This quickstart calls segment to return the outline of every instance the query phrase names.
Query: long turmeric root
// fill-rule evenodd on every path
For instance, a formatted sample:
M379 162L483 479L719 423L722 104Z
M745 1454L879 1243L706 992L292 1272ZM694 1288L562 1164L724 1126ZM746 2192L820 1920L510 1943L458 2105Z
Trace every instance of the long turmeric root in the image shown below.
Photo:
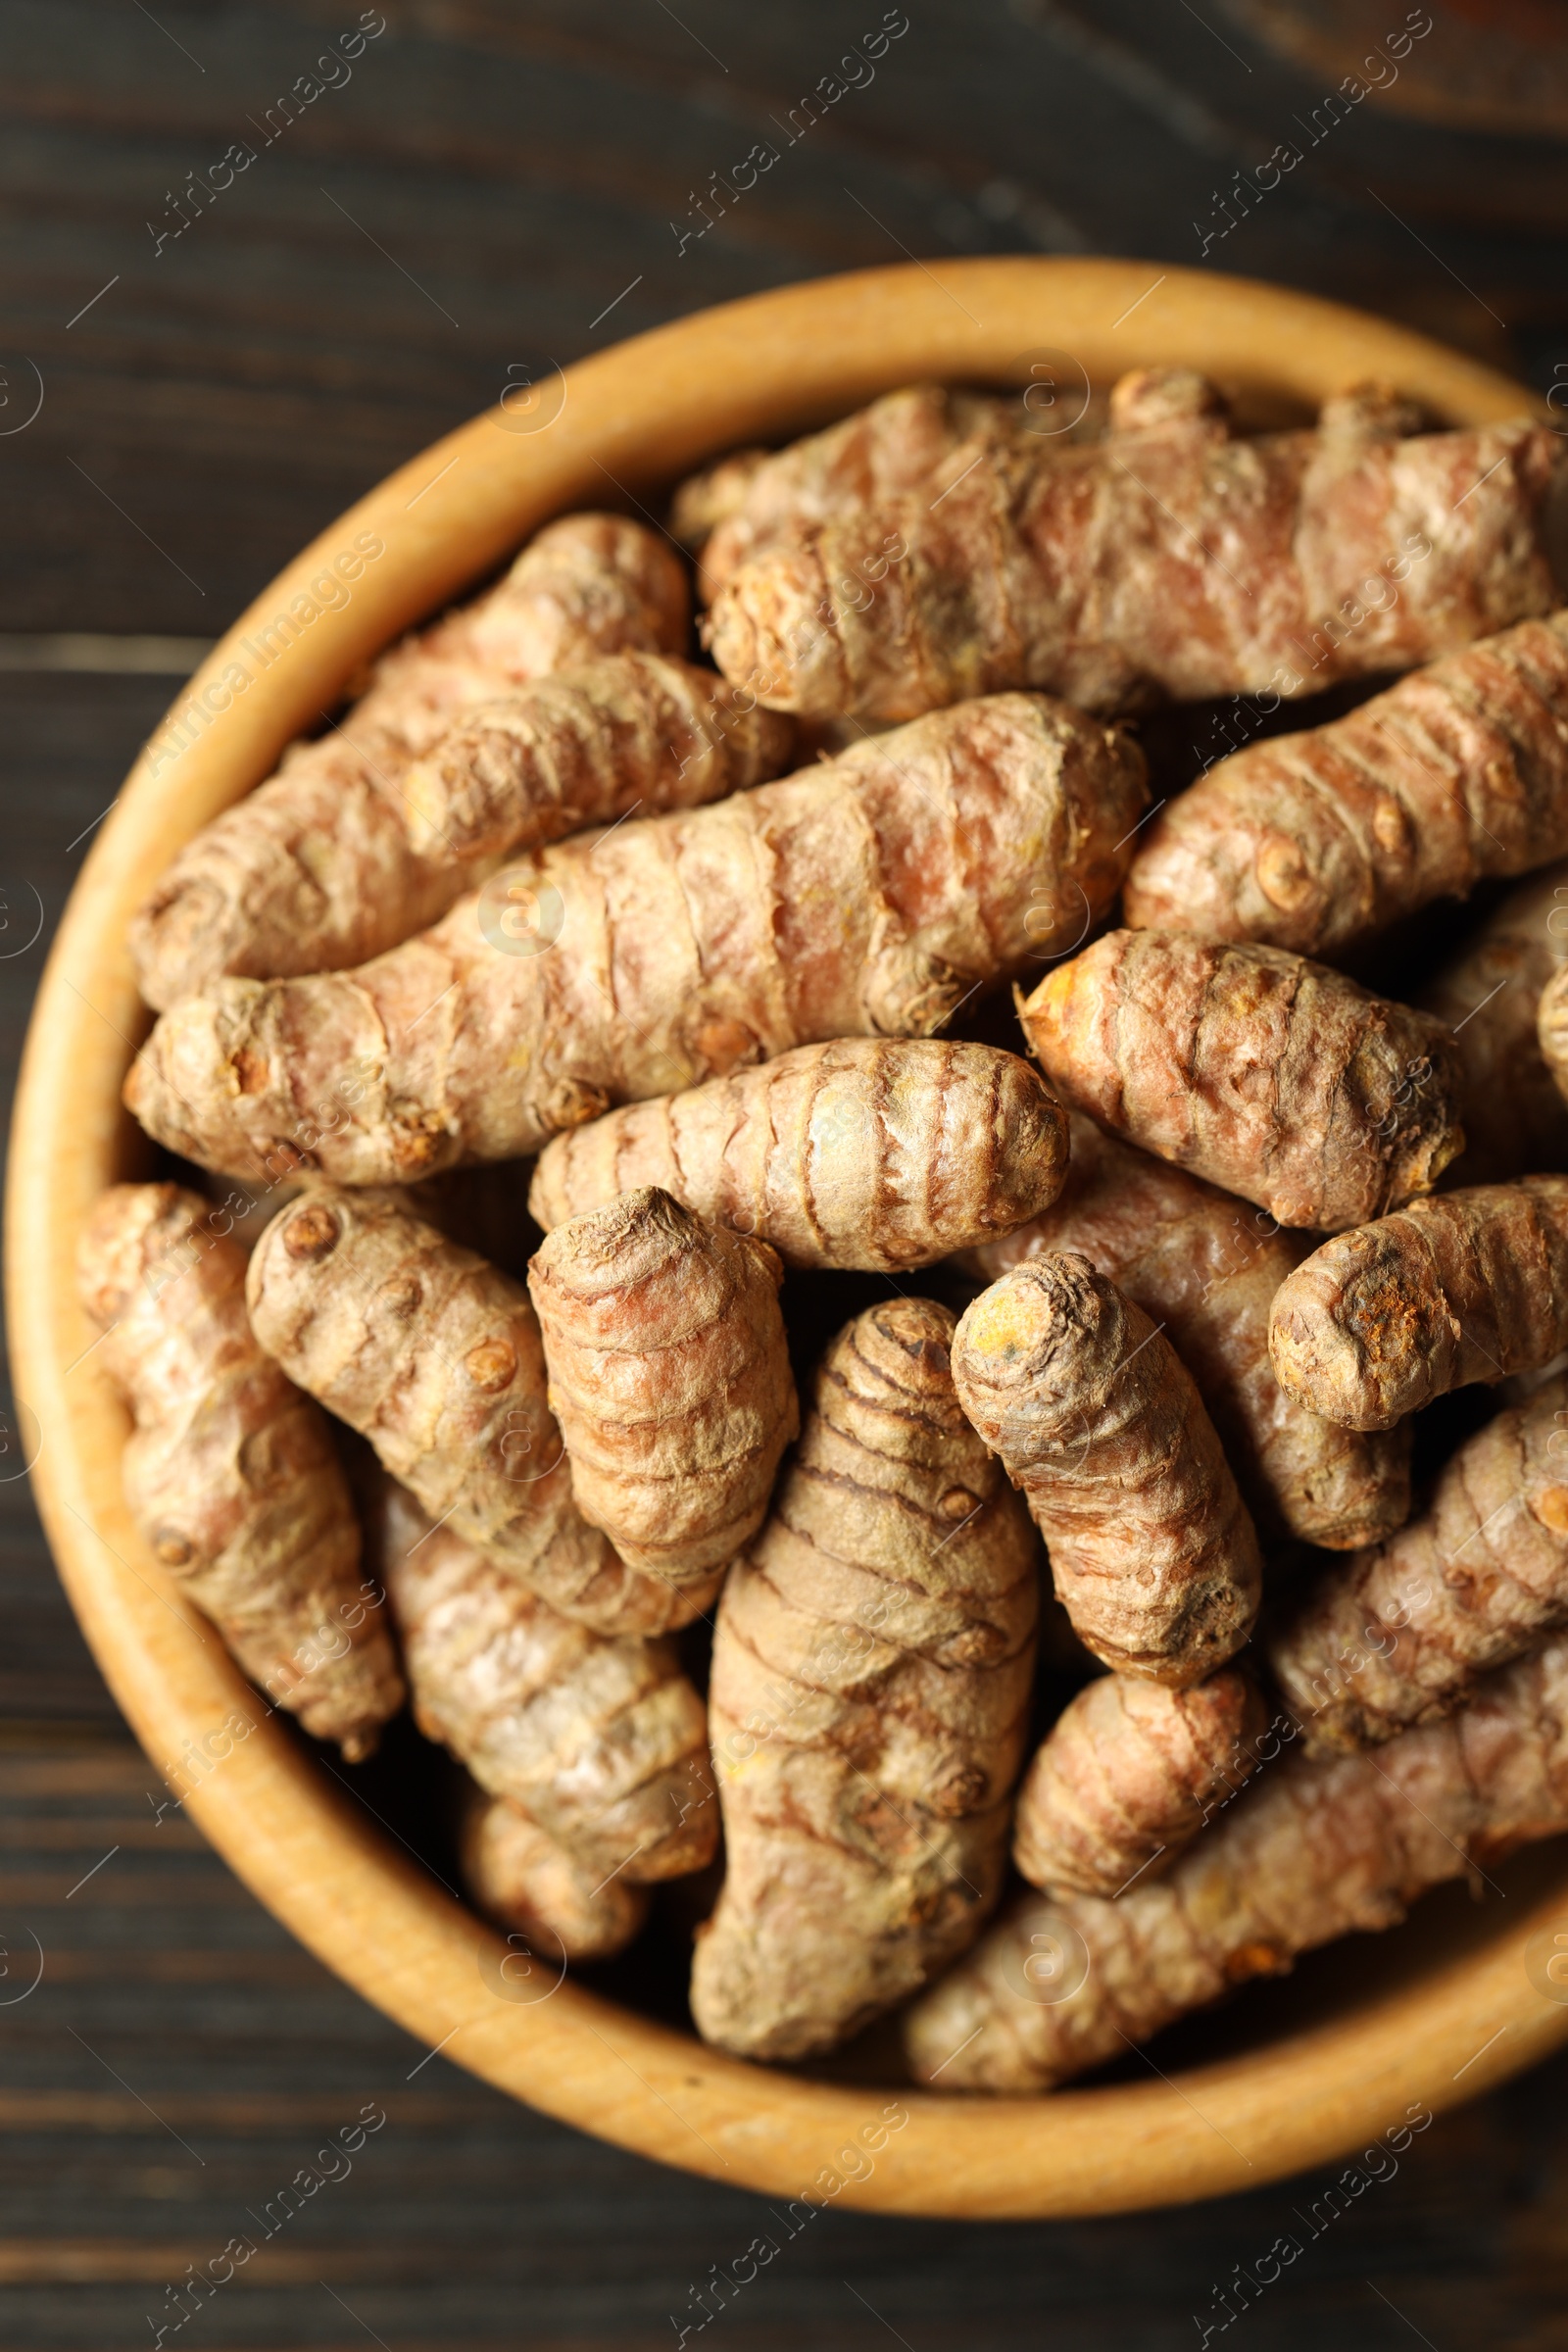
M1026 1897L1001 1918L973 1952L914 2006L905 2024L905 2044L916 2081L950 2091L1045 2091L1101 2064L1251 1978L1288 1970L1295 1956L1348 1934L1396 1927L1424 1889L1499 1859L1519 1844L1568 1831L1568 1642L1560 1641L1480 1685L1466 1712L1448 1724L1408 1732L1372 1756L1315 1760L1296 1753L1265 1767L1228 1812L1161 1881L1133 1887L1118 1900Z
M824 430L769 455L741 454L687 481L676 493L672 519L675 535L700 550L699 578L705 598L710 602L739 567L788 530L867 508L926 484L938 491L944 463L958 449L1004 448L1023 432L1025 419L1021 403L934 384L896 390Z
M916 1268L1016 1227L1055 1199L1066 1167L1067 1122L1049 1087L1017 1056L974 1044L853 1039L796 1049L762 1065L677 1095L622 1108L556 1139L540 1156L529 1198L530 1212L546 1230L635 1188L657 1184L710 1222L763 1239L791 1265L889 1271Z
M603 1635L564 1617L446 1527L437 1528L402 1489L377 1498L379 1565L400 1634L416 1721L421 1731L456 1754L490 1794L507 1799L600 1879L612 1873L634 1885L679 1876L706 1865L717 1844L718 1820L710 1770L705 1710L669 1642Z
M1482 926L1414 998L1416 1005L1442 1019L1450 1031L1461 1073L1459 1110L1467 1142L1458 1172L1467 1184L1505 1181L1535 1170L1568 1166L1568 1108L1544 1061L1537 1025L1542 991L1568 955L1568 860L1549 867L1507 895Z
M1280 1384L1309 1408L1354 1430L1384 1430L1451 1389L1542 1369L1568 1347L1568 1176L1537 1176L1513 1184L1468 1188L1412 1202L1402 1211L1325 1243L1288 1277L1273 1299L1268 1340Z
M1025 1033L1047 1073L1069 1102L1145 1149L1262 1206L1283 1224L1336 1232L1370 1221L1430 1188L1464 1143L1453 1109L1457 1079L1452 1041L1435 1019L1374 996L1340 973L1276 949L1210 942L1174 933L1122 930L1108 934L1047 977L1019 1009Z
M480 1910L524 1939L526 1952L512 1951L499 1965L502 1986L508 1995L523 2000L548 1996L552 1965L607 1959L628 1946L646 1922L650 1901L647 1889L615 1876L605 1880L504 1798L486 1798L475 1788L466 1806L460 1833L460 1870L465 1884Z
M713 1571L723 1569L760 1526L783 1448L798 1435L799 1417L777 1293L783 1270L773 1250L748 1236L712 1229L663 1192L637 1190L557 1227L529 1264L529 1290L540 1321L550 1377L550 1396L569 1456L575 1500L584 1517L607 1534L629 1569L661 1577L677 1591L711 1592Z
M258 1340L303 1387L368 1439L383 1464L431 1513L563 1613L605 1632L658 1634L689 1621L711 1596L711 1586L677 1591L663 1580L626 1568L603 1535L580 1516L572 1496L570 1466L547 1396L546 1372L537 1319L522 1286L418 1218L399 1194L345 1191L324 1185L311 1188L272 1221L253 1252L247 1287Z
M900 721L969 695L1035 686L1101 710L1152 688L1186 699L1252 692L1294 697L1342 678L1418 663L1549 609L1555 600L1545 543L1545 511L1562 454L1551 428L1529 420L1400 439L1378 405L1353 397L1326 406L1319 428L1233 441L1212 400L1142 423L1078 450L1027 441L986 447L938 499L922 487L786 533L732 574L714 601L709 630L718 667L779 708Z
M160 1008L228 973L266 977L340 968L363 961L435 920L486 868L469 843L412 831L409 771L468 710L547 674L622 654L678 654L687 636L688 595L680 563L654 532L616 515L566 516L539 534L497 587L383 655L368 690L338 730L288 752L277 775L201 831L181 852L131 924L130 943L145 1000ZM514 833L492 858L615 813L642 794L657 806L696 803L782 765L788 739L762 733L713 694L710 676L682 664L612 665L574 696L523 697L523 710L536 714L536 759L513 794ZM695 750L691 714L705 699L720 702L737 749L692 759L683 773L654 747L662 727L675 731L677 759ZM622 749L640 755L647 778L620 793L606 771Z
M1531 620L1414 673L1346 716L1305 733L1274 738L1235 753L1164 808L1145 835L1127 880L1124 913L1131 927L1188 930L1216 938L1258 941L1330 959L1440 897L1464 898L1486 877L1521 874L1568 852L1568 611Z
M1022 1492L1048 1544L1056 1592L1081 1642L1118 1670L1183 1688L1200 1681L1245 1642L1259 1605L1261 1567L1255 1533L1191 1377L1158 1328L1081 1254L1066 1252L1029 1260L994 1284L966 1308L954 1342L953 1375L964 1411Z
M1143 756L1121 735L1045 699L1008 696L943 713L801 774L687 815L625 822L602 839L565 842L501 873L434 929L355 972L270 983L230 979L166 1012L132 1071L125 1098L150 1131L191 1158L240 1174L305 1163L358 1184L421 1175L461 1160L518 1156L616 1102L669 1093L817 1039L932 1033L964 998L1020 972L1102 912L1117 888L1147 793Z
M1410 1430L1362 1435L1309 1410L1282 1387L1268 1356L1269 1314L1277 1289L1310 1251L1311 1237L1281 1231L1262 1213L1208 1184L1107 1136L1079 1111L1070 1118L1070 1154L1064 1186L1054 1204L1006 1237L968 1251L959 1263L987 1283L1037 1254L1079 1250L1164 1330L1198 1387L1260 1533L1348 1550L1389 1535L1408 1515Z
M1210 1811L1242 1788L1258 1761L1257 1742L1267 1726L1267 1709L1249 1675L1228 1668L1182 1691L1112 1673L1095 1680L1071 1701L1037 1751L1020 1786L1015 1813L1014 1859L1022 1876L1037 1887L1115 1897L1132 1882L1161 1875L1203 1827Z
M1464 1702L1479 1677L1511 1660L1568 1621L1568 1382L1559 1376L1542 1386L1524 1405L1504 1411L1457 1449L1440 1474L1429 1509L1384 1544L1333 1564L1267 1644L1271 1668L1315 1749L1362 1747L1450 1713Z
M1008 1794L1021 1755L1032 1677L1039 1579L1029 1520L958 1408L949 1366L952 1315L927 1299L900 1298L866 1311L842 1331L823 1359L805 1432L760 1540L732 1572L719 1606L710 1714L729 1873L714 1916L698 1936L692 2005L704 2036L732 2050L780 2059L828 2048L917 1987L971 1938L999 1892L1004 1864Z
M127 1503L154 1554L218 1629L242 1670L317 1738L336 1740L351 1761L372 1753L379 1727L403 1706L404 1689L374 1585L361 1576L359 1524L323 1415L263 1352L246 1318L246 1251L214 1231L208 1202L169 1183L115 1186L101 1198L82 1236L77 1268L83 1305L106 1334L98 1359L133 1413L122 1472Z

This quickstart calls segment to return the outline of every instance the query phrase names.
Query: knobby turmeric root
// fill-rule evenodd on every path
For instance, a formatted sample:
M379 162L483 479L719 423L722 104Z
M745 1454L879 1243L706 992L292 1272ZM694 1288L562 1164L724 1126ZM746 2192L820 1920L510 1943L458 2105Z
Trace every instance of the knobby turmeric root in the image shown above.
M1255 941L1332 958L1439 898L1464 898L1486 877L1521 874L1568 852L1568 612L1517 626L1417 672L1339 720L1311 730L1251 745L1224 760L1156 817L1139 847L1126 886L1125 920L1134 927L1194 931L1215 938Z
M693 2015L707 2039L755 2057L795 2058L830 2047L907 1995L970 1940L996 1898L1004 1867L1008 1798L1026 1733L1039 1586L1036 1544L1027 1517L958 1407L949 1367L953 1316L926 1299L898 1298L864 1312L842 1332L823 1360L803 1437L760 1540L732 1572L719 1604L710 1715L729 1874L713 1918L699 1934L692 1986Z
M1260 1533L1348 1550L1392 1533L1408 1515L1410 1430L1362 1435L1309 1410L1282 1387L1268 1356L1269 1316L1275 1293L1311 1249L1310 1237L1283 1232L1263 1212L1103 1133L1079 1111L1070 1115L1070 1154L1063 1189L1054 1205L1004 1239L987 1242L959 1259L964 1270L989 1283L1036 1254L1079 1250L1161 1327L1192 1375Z
M767 1063L673 1096L624 1107L554 1140L540 1156L529 1198L530 1212L546 1230L637 1187L657 1184L711 1223L754 1235L773 1246L787 1265L894 1271L919 1267L1014 1228L1054 1200L1066 1171L1067 1120L1047 1084L1018 1057L981 1045L853 1038L796 1049Z
M953 1353L954 1378L964 1411L1023 1494L1047 1543L1057 1594L1086 1647L1117 1670L1182 1688L1200 1682L1245 1642L1258 1608L1261 1567L1255 1533L1190 1374L1151 1319L1077 1251L1029 1259L980 1295L959 1321Z
M1568 1107L1547 1067L1537 1029L1541 993L1568 955L1568 862L1559 862L1509 893L1475 934L1415 997L1414 1003L1449 1027L1461 1073L1459 1112L1467 1143L1457 1173L1468 1183L1504 1181L1537 1169L1568 1166Z
M781 1454L798 1433L799 1415L777 1294L783 1271L774 1250L750 1237L712 1229L664 1192L644 1188L557 1227L529 1263L529 1289L542 1329L553 1405L569 1457L575 1502L586 1520L606 1533L629 1570L663 1579L675 1592L711 1595L713 1579L760 1527Z
M1252 1977L1288 1970L1295 1956L1351 1932L1393 1928L1424 1889L1497 1860L1520 1844L1568 1831L1568 1642L1559 1642L1480 1685L1465 1714L1441 1726L1407 1732L1373 1756L1313 1759L1295 1752L1265 1767L1230 1809L1163 1880L1130 1888L1120 1899L1026 1897L1002 1917L972 1953L912 2008L905 2024L905 2044L916 2081L951 2091L1044 2091L1110 2059Z
M576 1508L565 1448L550 1406L538 1322L524 1288L414 1214L401 1195L314 1186L275 1217L251 1258L247 1292L257 1338L302 1387L368 1438L384 1466L440 1521L562 1612L605 1632L654 1634L687 1623L711 1595L629 1569Z
M1309 1408L1354 1430L1383 1430L1454 1388L1543 1369L1568 1346L1568 1176L1535 1176L1513 1184L1472 1187L1413 1202L1402 1211L1325 1243L1287 1278L1272 1303L1268 1343L1280 1384Z
M1232 440L1217 398L1160 401L1157 377L1124 404L1113 393L1110 436L1076 449L1021 438L981 447L937 498L928 485L786 531L732 573L713 601L709 635L719 668L778 708L902 720L968 696L1014 687L1045 688L1093 709L1111 709L1152 688L1184 700L1247 693L1294 697L1347 677L1416 664L1550 609L1555 600L1544 524L1562 455L1551 428L1530 420L1403 438L1407 420L1356 395L1326 406L1318 429Z
M1454 1106L1458 1080L1452 1041L1438 1020L1373 995L1341 973L1276 949L1126 929L1108 934L1047 977L1018 1010L1029 1044L1065 1099L1131 1142L1262 1206L1285 1225L1336 1232L1369 1222L1430 1188L1464 1145Z
M1314 1749L1352 1748L1378 1743L1408 1728L1441 1718L1464 1703L1479 1677L1511 1660L1568 1621L1568 1444L1564 1436L1568 1382L1559 1376L1543 1385L1525 1404L1503 1412L1458 1448L1439 1475L1429 1509L1387 1543L1332 1565L1268 1643L1268 1662Z
M601 1881L611 1873L632 1885L684 1875L711 1859L718 1834L703 1705L668 1641L608 1636L566 1618L446 1527L435 1528L414 1499L389 1482L376 1503L379 1564L400 1635L416 1722L425 1736L452 1750L489 1794L509 1800Z
M505 1995L524 2001L549 1997L551 1971L568 1962L588 1962L612 1957L633 1940L646 1921L650 1900L647 1889L617 1877L605 1880L504 1798L488 1798L474 1788L466 1804L460 1830L460 1875L478 1908L524 1942L525 1951L513 1950L497 1965Z
M133 1414L122 1473L127 1504L150 1549L218 1630L241 1669L314 1737L336 1740L352 1762L374 1751L379 1726L398 1712L406 1695L375 1585L361 1574L359 1524L324 1416L261 1349L245 1314L245 1249L212 1229L209 1203L172 1184L117 1185L100 1198L82 1237L78 1256L79 1291L87 1314L106 1332L97 1358Z
M1115 1897L1135 1880L1146 1881L1165 1872L1216 1810L1243 1786L1258 1762L1257 1743L1268 1723L1267 1709L1250 1676L1227 1668L1195 1687L1180 1690L1115 1674L1098 1678L1068 1703L1026 1770L1017 1798L1013 1851L1016 1868L1036 1887Z
M565 842L499 874L429 932L354 972L273 982L228 979L164 1014L131 1073L125 1098L149 1131L196 1161L242 1175L304 1163L357 1184L419 1176L462 1160L519 1156L617 1102L670 1093L812 1041L858 1035L930 1035L966 997L1025 970L1054 936L1069 943L1114 897L1147 794L1143 755L1119 733L1041 698L1008 696L940 714L804 773L685 815L628 821L602 838Z
M615 515L568 515L539 534L499 586L387 652L374 666L369 688L337 730L289 750L276 775L195 835L132 921L129 938L143 997L159 1009L229 973L264 978L352 966L431 923L487 869L468 844L413 831L409 771L471 708L514 693L526 681L612 654L680 652L687 634L688 597L680 563L652 531ZM683 663L625 669L618 661L574 696L522 700L537 714L537 756L528 773L514 752L515 846L528 847L631 805L639 787L617 799L604 771L621 747L640 752L654 798L686 805L727 790L728 756L693 760L682 775L654 750L661 723L682 731L676 758L694 750L686 705L698 708L716 681ZM760 735L752 721L736 733L786 758L788 739ZM598 793L576 816L572 794Z
M700 551L699 579L705 601L710 601L742 564L795 526L823 522L928 485L927 496L940 491L953 453L962 448L966 460L986 448L1003 449L1022 434L1025 420L1021 403L934 384L896 390L824 430L772 453L742 453L692 478L675 493L674 535Z

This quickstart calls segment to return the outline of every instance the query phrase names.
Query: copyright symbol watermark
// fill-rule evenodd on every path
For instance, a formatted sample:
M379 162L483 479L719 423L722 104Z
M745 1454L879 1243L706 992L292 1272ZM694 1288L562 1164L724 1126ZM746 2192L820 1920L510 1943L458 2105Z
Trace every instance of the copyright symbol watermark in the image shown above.
M537 956L549 951L559 941L565 921L565 905L557 887L541 879L533 867L512 867L492 876L480 891L477 909L480 932L489 944L501 953L519 957Z
M1084 1938L1064 1916L1049 1905L1029 1913L1020 1924L1019 1936L1027 1932L1027 1943L1014 1942L1004 1967L1004 1980L1017 1997L1035 2006L1055 2006L1073 1997L1088 1980L1092 1959Z
M1568 2005L1568 1918L1534 1935L1526 1948L1525 1971L1532 1985L1546 1998L1560 2005Z
M479 1947L476 1955L480 1977L494 1996L516 2005L536 2005L550 1997L565 1978L566 1956L564 1944L558 1936L559 1957L541 1956L520 1931L509 1932L504 1952L491 1945Z
M546 429L560 418L566 403L567 389L564 372L557 363L547 358L510 363L491 421L504 431L514 434L532 434Z
M27 358L15 359L7 355L0 355L0 437L7 437L26 429L40 413L44 398L44 381L36 364Z
M1047 346L1018 354L1009 365L1007 373L1021 382L1022 428L1038 437L1053 437L1071 431L1087 414L1091 397L1090 379L1081 363L1070 354Z

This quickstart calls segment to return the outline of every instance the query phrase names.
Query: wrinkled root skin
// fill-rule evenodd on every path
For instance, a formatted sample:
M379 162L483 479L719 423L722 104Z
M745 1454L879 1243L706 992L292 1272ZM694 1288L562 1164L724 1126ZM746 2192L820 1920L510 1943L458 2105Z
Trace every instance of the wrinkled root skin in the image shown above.
M1288 1970L1296 1956L1351 1932L1376 1932L1398 1924L1422 1890L1498 1860L1519 1844L1568 1831L1568 1644L1560 1642L1480 1685L1466 1712L1447 1724L1404 1733L1376 1755L1313 1759L1294 1750L1262 1766L1252 1785L1162 1880L1131 1888L1117 1900L1029 1895L1006 1911L972 1953L907 2012L903 2040L914 2080L940 2091L1045 2092L1113 2058L1251 1978Z
M102 1196L82 1236L77 1264L82 1303L105 1334L96 1362L129 1405L134 1423L122 1470L127 1504L154 1555L215 1626L242 1670L316 1738L337 1741L350 1761L373 1752L381 1726L403 1707L405 1692L376 1585L362 1575L360 1528L325 1418L263 1350L246 1314L246 1250L216 1227L209 1202L171 1184L117 1186Z
M999 1895L1004 1868L1009 1793L1021 1759L1032 1687L1039 1593L1038 1548L1026 1514L958 1407L950 1370L951 1313L912 1297L870 1309L846 1328L824 1357L803 1435L760 1539L731 1573L719 1609L709 1705L728 1861L719 1907L699 1936L692 1984L693 2013L706 2039L743 2055L787 2060L829 2049L916 1989L973 1937Z
M954 1345L954 1375L963 1409L1024 1495L1048 1545L1055 1589L1080 1640L1108 1666L1180 1689L1201 1681L1245 1643L1259 1606L1262 1568L1255 1533L1192 1377L1149 1317L1077 1251L1029 1259L983 1293L964 1312Z

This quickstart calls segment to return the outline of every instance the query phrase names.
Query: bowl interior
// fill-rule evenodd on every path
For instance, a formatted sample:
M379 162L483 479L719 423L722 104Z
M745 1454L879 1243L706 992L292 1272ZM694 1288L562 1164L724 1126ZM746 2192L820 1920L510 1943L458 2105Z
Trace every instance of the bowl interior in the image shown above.
M119 1088L146 1025L123 946L128 916L180 843L261 778L382 644L485 575L550 514L596 504L657 513L667 485L706 456L829 418L897 384L933 377L1019 387L1041 378L1101 393L1125 367L1179 361L1213 373L1254 424L1308 415L1326 394L1369 374L1393 379L1442 422L1488 422L1533 405L1520 386L1421 337L1307 296L1152 264L1028 260L901 268L795 287L694 317L570 368L521 419L493 410L409 464L328 530L257 600L180 696L128 780L69 906L39 995L19 1096L7 1207L15 1387L41 1507L68 1591L108 1680L143 1744L241 1877L325 1961L425 2042L547 2112L662 2160L785 2198L810 2194L887 2210L983 2216L1093 2213L1173 2202L1253 2184L1338 2154L1421 2100L1434 2110L1487 2086L1568 2036L1568 2009L1536 1991L1523 1963L1530 1936L1568 1917L1568 1850L1561 1842L1518 1858L1500 1878L1510 1899L1475 1906L1455 1887L1425 1900L1404 1930L1313 1956L1290 1984L1254 1988L1218 2016L1191 2021L1095 2084L1041 2100L940 2099L899 2084L884 2033L810 2074L760 2069L703 2047L682 2021L678 1891L662 1941L568 1982L502 1975L503 1944L455 1898L438 1799L445 1769L405 1726L358 1778L334 1769L252 1691L139 1542L119 1492L125 1418L99 1376L73 1287L76 1234L103 1184L149 1170L150 1149L120 1108ZM257 639L347 544L367 532L380 545L347 604L318 612L273 661L258 660ZM842 2155L887 2111L895 2118L874 2157ZM859 1303L848 1286L835 1292L835 1323Z

